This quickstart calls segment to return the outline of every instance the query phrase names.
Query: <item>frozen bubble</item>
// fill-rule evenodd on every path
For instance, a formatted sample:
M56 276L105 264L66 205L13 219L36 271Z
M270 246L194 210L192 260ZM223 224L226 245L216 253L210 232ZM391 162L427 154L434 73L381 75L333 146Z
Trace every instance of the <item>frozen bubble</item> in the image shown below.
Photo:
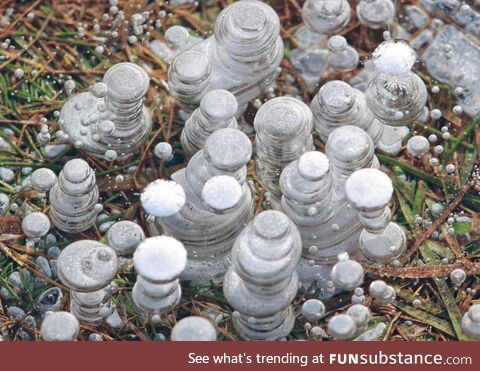
M187 46L190 36L187 29L184 27L176 25L171 27L166 30L164 37L166 42L169 47L176 49Z
M459 286L465 281L466 277L466 273L463 269L457 268L450 273L450 279L455 286Z
M156 157L163 161L170 162L173 158L173 151L172 147L169 143L165 142L159 142L154 148L154 153Z
M23 219L22 224L22 230L26 236L33 238L39 238L45 236L48 232L51 226L49 217L44 214L40 212L34 212L29 214Z
M57 179L55 173L51 170L47 168L41 168L34 171L31 176L30 180L33 188L39 192L48 192L55 183Z
M104 134L108 135L112 134L115 129L115 126L113 122L108 120L107 120L99 123L98 128L99 131Z
M102 82L97 82L99 83L96 83L90 87L90 91L92 94L93 95L98 98L102 98L106 96L107 94L108 89L106 84Z
M141 195L141 202L143 207L148 213L157 217L167 217L175 214L182 208L186 200L185 192L181 186L173 181L158 179L147 186Z
M407 150L411 155L415 157L419 157L428 152L430 148L430 144L428 140L428 139L423 136L422 136L417 135L410 138L407 143Z
M444 150L444 147L442 145L438 145L434 147L434 152L438 154L442 154Z
M431 109L430 116L433 120L437 120L441 118L442 117L442 113L441 110L437 109L433 109L432 111Z
M356 289L355 287L354 294L355 295L359 296L364 295L364 291L363 288L359 287L357 287Z
M19 79L23 78L23 77L25 73L25 71L23 69L19 68L17 68L14 73L16 78Z
M442 204L438 203L433 203L430 209L432 213L434 216L438 216L442 214L444 210L444 206Z
M356 324L352 317L346 314L340 314L332 317L328 323L328 332L334 339L339 340L347 340L353 337L357 331Z
M352 305L347 311L347 314L352 317L356 325L357 329L358 332L363 331L365 330L368 324L370 317L370 310L365 306L361 304L354 304L356 305Z
M347 259L343 259L336 263L333 268L331 274L331 278L335 286L341 289L346 290L353 290L362 284L364 279L364 271L362 266L357 262L348 258Z
M104 156L105 160L109 162L112 162L116 160L118 156L117 152L114 150L110 149L110 150L105 151Z
M457 105L453 107L453 112L457 115L459 115L463 113L463 110L461 106Z
M39 313L43 314L49 311L57 311L61 308L63 296L62 291L58 287L54 287L48 289L42 293L36 302L35 308Z
M480 304L475 304L470 307L467 313L465 313L462 319L462 330L470 337L477 340L480 340Z
M374 297L377 297L381 295L386 289L387 285L384 281L380 280L375 280L377 281L374 281L370 284L369 289L370 294Z
M448 174L452 174L455 172L455 168L456 169L454 164L447 164L445 169Z
M76 86L76 84L74 80L70 79L64 83L64 87L67 92L70 93L74 91Z
M302 305L301 312L304 318L308 321L312 322L317 321L321 318L322 318L325 313L325 306L322 301L321 301L317 299L309 299Z
M433 167L434 166L438 166L439 164L439 160L436 158L432 158L429 160L429 164Z
M436 85L435 85L431 88L431 92L435 94L439 92L440 90L440 88Z
M0 167L0 180L7 183L11 183L15 179L15 175L14 171L8 168L4 167Z
M420 299L415 299L414 301L413 299L412 305L414 308L418 308L421 307L422 303Z

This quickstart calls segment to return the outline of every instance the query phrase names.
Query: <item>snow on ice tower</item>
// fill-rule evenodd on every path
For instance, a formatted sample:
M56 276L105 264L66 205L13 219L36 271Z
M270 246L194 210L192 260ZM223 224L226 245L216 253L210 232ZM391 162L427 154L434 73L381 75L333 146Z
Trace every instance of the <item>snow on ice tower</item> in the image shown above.
M212 280L221 280L229 264L230 251L236 238L244 226L253 216L253 204L251 190L246 180L246 166L252 154L252 147L249 138L237 129L225 128L216 131L206 140L204 149L196 153L188 163L187 167L173 174L172 179L184 189L186 203L178 211L169 215L159 215L158 210L153 210L153 215L157 214L155 225L166 234L175 237L184 244L188 254L188 261L180 279L197 282L208 282ZM142 197L142 203L146 209L144 201Z
M411 124L421 113L426 103L428 95L426 87L420 77L411 71L416 59L415 51L409 45L402 41L387 40L380 44L374 51L372 61L376 71L375 77L370 81L366 93L366 99L368 107L379 120L386 125L382 140L383 146L401 146L403 126Z

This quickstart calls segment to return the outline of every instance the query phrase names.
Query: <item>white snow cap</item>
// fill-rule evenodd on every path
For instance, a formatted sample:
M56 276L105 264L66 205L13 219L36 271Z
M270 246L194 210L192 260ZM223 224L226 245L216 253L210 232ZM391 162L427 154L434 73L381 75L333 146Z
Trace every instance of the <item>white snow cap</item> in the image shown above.
M400 75L408 73L412 69L417 57L415 52L409 45L402 41L387 40L381 43L373 52L373 63L378 72L393 75Z
M225 211L237 205L241 199L242 195L242 188L238 182L234 177L223 175L215 176L208 180L203 187L201 196L206 205L217 211Z
M186 197L183 188L178 184L176 182L162 179L158 179L151 183L146 187L141 195L141 202L144 209L150 214L157 217L167 217L175 214L182 208L186 201Z

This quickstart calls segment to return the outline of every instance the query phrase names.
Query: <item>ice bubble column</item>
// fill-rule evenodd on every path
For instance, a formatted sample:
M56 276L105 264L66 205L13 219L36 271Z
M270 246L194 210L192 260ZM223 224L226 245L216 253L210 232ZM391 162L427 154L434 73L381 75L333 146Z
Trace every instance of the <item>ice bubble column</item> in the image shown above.
M317 246L317 226L323 224L331 218L334 212L333 201L333 185L328 158L322 152L310 151L302 155L300 159L289 164L283 171L280 178L280 185L283 195L281 201L282 211L286 213L297 226L302 238L304 255L308 255L312 253L310 246Z
M224 281L224 293L229 303L235 310L232 320L237 333L244 339L253 340L277 340L283 338L289 334L293 327L295 318L291 304L298 290L298 278L295 271L301 254L301 241L300 236L295 226L285 214L271 210L260 213L248 225L237 238L232 253L232 265L226 273Z
M369 28L376 29L380 28L385 27L392 23L394 19L395 13L394 3L390 0L360 0L356 8L357 16L361 24Z
M99 242L90 240L81 240L68 245L61 253L57 261L57 274L62 283L71 290L71 298L70 309L71 313L81 321L94 324L99 324L107 318L113 313L113 309L111 301L111 289L110 284L117 272L118 266L117 257L114 250L107 246Z
M187 261L187 254L183 244L174 238L166 236L155 236L147 239L139 245L133 256L133 263L138 276L132 292L132 297L135 304L139 309L151 317L155 315L162 315L172 310L176 304L180 301L181 295L181 288L179 282L179 277L186 265Z
M217 59L225 74L226 79L234 79L236 86L228 89L236 95L241 112L245 109L248 102L260 94L263 88L272 82L278 74L277 68L280 64L284 51L283 42L280 36L280 22L277 14L271 7L263 2L254 0L245 0L236 2L222 11L217 18L215 25L214 35Z
M359 61L359 57L358 53L355 48L349 45L344 37L339 35L333 35L328 41L328 46L329 52L328 59L328 63L330 67L337 71L344 72L348 72L354 70L358 65Z
M313 124L313 118L310 108L299 100L291 97L279 97L271 100L262 105L255 116L254 125L256 136L257 157L255 163L255 170L257 178L270 194L269 198L274 208L278 208L281 195L281 191L278 184L281 172L289 163L297 159L305 152L313 149L313 140L312 136Z
M334 130L327 139L325 151L331 165L331 170L334 181L336 197L341 200L345 200L344 191L344 184L346 180L351 174L357 170L370 167L379 167L378 160L374 154L374 147L373 142L364 130L354 126L344 125Z
M302 16L305 23L312 30L319 34L334 34L342 30L347 25L350 20L351 14L351 9L347 0L306 0L302 9Z
M125 159L140 148L146 140L151 129L151 117L142 103L149 87L149 75L140 67L131 63L118 63L108 69L103 78L103 82L94 84L88 92L78 94L69 99L62 108L59 123L63 131L67 134L69 139L77 148L81 148L95 156L102 158L106 156L112 158L111 154L115 153L114 158Z
M185 123L181 136L182 147L188 156L192 156L197 152L202 149L207 138L215 131L222 128L233 128L238 129L238 125L235 116L238 106L235 96L227 90L216 89L208 92L202 99L200 103L200 107L196 109Z
M390 222L391 218L391 209L387 206L393 193L393 189L391 181L387 175L379 170L373 169L363 169L355 172L348 178L345 184L345 192L349 202L359 213L359 218L364 228L360 236L360 247L364 255L368 258L379 263L388 263L399 256L405 251L406 245L406 237L403 231L397 224Z
M206 141L204 149L196 153L189 162L186 168L179 171L172 175L172 179L184 189L186 201L185 205L172 215L156 217L156 226L166 234L174 237L183 243L188 253L187 266L180 279L200 283L212 280L221 281L229 265L230 254L234 241L243 228L253 217L254 206L250 187L246 180L247 171L246 166L252 154L252 148L251 143L247 136L237 129L226 128L215 131ZM231 186L232 181L224 179L224 176L234 178L239 183L240 193L237 186ZM204 190L211 178L218 178Z
M151 127L149 115L143 104L144 99L149 87L149 77L145 71L140 67L131 63L120 63L111 67L104 76L103 80L107 88L107 93L105 99L107 110L111 112L112 116L112 121L115 127L112 133L101 135L101 140L105 142L109 148L114 150L120 155L130 153L139 148L146 140ZM99 125L99 132L102 133L102 121Z
M80 159L73 159L66 163L56 182L50 190L49 195L49 199L51 207L50 212L50 218L55 227L64 232L73 233L78 233L89 229L95 222L98 209L96 206L99 196L98 190L96 183L95 173L85 161Z
M315 130L319 135L323 142L327 141L328 137L333 130L344 125L352 125L357 126L366 131L372 139L375 145L378 146L384 130L384 125L377 120L371 111L367 108L365 97L363 93L344 82L339 80L333 80L324 84L313 99L310 106L313 114L314 126Z
M168 72L168 80L171 94L179 101L184 111L189 113L193 112L201 101L202 96L206 93L211 79L212 69L208 56L201 51L197 50L186 50L178 55L173 61Z
M415 52L409 45L402 41L387 40L380 44L374 51L372 61L377 73L373 79L369 83L366 93L366 98L368 106L379 120L387 125L396 126L400 126L412 123L421 113L426 103L428 94L425 85L418 75L411 71L417 57Z
M277 14L271 7L263 2L254 0L235 1L217 16L213 35L197 43L193 43L187 48L183 48L173 61L168 76L168 83L172 94L179 102L186 113L191 113L198 105L202 97L210 90L219 89L227 90L234 94L238 103L236 117L240 117L245 110L249 102L259 96L265 88L270 85L279 73L279 66L284 54L283 42L280 36L280 22Z

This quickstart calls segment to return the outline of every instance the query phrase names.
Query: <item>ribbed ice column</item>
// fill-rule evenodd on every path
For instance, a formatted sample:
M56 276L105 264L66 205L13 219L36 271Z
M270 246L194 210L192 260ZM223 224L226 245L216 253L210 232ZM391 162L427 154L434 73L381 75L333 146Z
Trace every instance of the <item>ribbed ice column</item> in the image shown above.
M374 147L373 142L369 135L363 130L357 127L348 125L345 125L334 130L329 136L326 143L326 153L331 165L331 170L335 186L335 193L338 200L345 200L344 191L344 184L347 178L355 171L363 168L372 167L379 168L378 160L374 154Z
M354 70L358 66L359 60L359 56L357 52L353 47L349 45L344 37L339 35L333 35L328 41L328 46L329 52L328 59L328 63L330 67L337 71L344 72L348 72Z
M119 152L125 151L125 146L130 153L133 148L139 148L143 143L150 128L146 123L146 115L143 104L145 96L149 87L149 77L145 71L137 65L125 62L114 65L105 74L103 80L107 89L105 98L106 108L112 115L112 121L115 128L111 134L102 133L102 123L99 124L99 131L101 140L108 144L108 147Z
M169 85L172 95L176 97L186 113L191 113L198 105L202 97L209 91L215 89L225 89L234 94L238 101L237 118L244 112L249 102L259 96L265 88L271 84L279 73L278 68L283 57L284 51L283 42L280 36L280 22L277 14L271 7L263 2L254 0L235 1L218 15L215 25L214 35L200 42L194 43L177 55L169 71Z
M373 142L366 132L355 126L346 125L334 130L329 136L326 147L327 156L319 152L308 152L302 155L299 160L291 163L283 171L280 180L280 186L283 194L282 199L282 209L292 220L297 226L302 238L303 251L298 271L301 280L305 287L309 287L315 281L318 287L328 293L330 291L326 285L329 278L331 268L339 253L347 252L354 256L359 253L358 240L362 227L358 218L358 212L353 208L349 206L345 198L343 185L347 177L356 170L365 167L378 166L373 150Z
M71 290L71 295L70 312L81 321L94 324L101 323L113 313L113 309L111 301L111 289L110 284L117 272L118 265L115 251L109 247L99 242L90 240L80 240L69 245L62 251L57 261L57 274L62 283Z
M175 58L168 71L168 80L170 92L181 104L183 109L188 112L192 112L197 107L200 102L202 97L206 92L210 82L211 73L212 67L209 58L206 54L199 50L191 49L181 53Z
M356 8L357 16L361 24L369 28L376 29L386 27L394 21L395 13L394 3L390 0L360 0L358 3Z
M137 273L137 280L132 291L132 298L135 304L139 309L150 317L157 315L162 315L172 310L176 304L180 301L181 295L181 288L179 282L179 277L186 265L187 261L187 254L183 244L174 238L166 236L158 236L149 238L142 242L134 253L133 260L134 266Z
M270 69L271 63L277 60L281 52L283 55L283 43L279 36L280 24L278 16L270 6L260 1L252 0L245 0L236 2L222 11L217 18L215 25L214 35L216 42L216 57L226 73L252 79Z
M319 135L323 142L326 142L328 137L333 130L344 125L352 125L357 126L366 131L372 139L375 145L378 145L383 133L384 125L377 120L371 111L367 107L364 94L360 91L353 88L345 82L338 80L334 80L326 83L322 86L316 96L313 98L310 106L313 114L315 130Z
M78 159L73 159L66 163L56 182L50 190L49 197L50 207L50 218L55 227L64 232L75 233L81 232L90 228L95 222L99 209L96 205L99 197L94 171L90 167L84 160Z
M415 51L407 44L402 41L387 40L382 43L375 49L372 60L377 73L373 79L369 83L366 93L366 97L367 105L377 118L386 125L397 126L402 126L412 123L421 113L426 103L428 94L424 83L419 76L411 71L416 59Z
M247 136L238 130L228 128L215 131L206 141L204 149L196 153L189 162L186 168L173 174L172 179L184 188L187 203L175 214L167 217L156 217L156 225L167 234L173 236L183 243L188 253L188 259L187 266L181 277L184 281L207 282L212 279L221 280L229 264L230 252L235 239L246 224L253 216L253 206L251 190L246 180L246 165L251 156L252 150L251 143Z
M252 340L276 340L286 337L293 328L295 318L291 304L297 292L298 286L298 279L295 271L301 254L301 243L300 236L295 226L284 213L276 211L264 211L256 216L254 220L244 229L237 239L232 254L232 265L225 276L224 285L224 294L230 304L235 310L232 317L233 324L237 332L242 338Z
M185 123L181 136L181 141L183 149L188 156L192 156L204 147L206 139L215 131L222 128L231 128L238 129L238 125L235 116L238 106L235 96L227 90L216 89L208 92L202 99L200 103L200 107L195 110Z
M342 30L347 25L350 20L351 14L351 9L347 0L306 0L302 9L302 16L305 23L309 28L320 34L334 34Z
M254 120L254 127L256 134L256 141L257 157L255 163L255 170L258 181L270 192L270 201L275 208L279 207L281 192L278 184L281 172L285 166L297 159L305 152L313 149L313 141L312 134L313 124L311 109L298 99L287 97L279 97L268 101L259 108Z
M318 235L315 227L324 223L330 219L335 211L333 203L333 185L328 158L322 152L311 151L302 155L300 159L289 164L283 171L280 178L280 186L283 195L281 201L282 210L287 214L296 225L302 237L303 249L303 256L312 253L311 246L317 245L318 239Z
M349 202L359 213L359 218L364 228L360 236L360 247L364 255L368 258L379 263L389 263L394 259L401 255L406 249L406 237L403 231L397 224L390 222L391 218L391 209L387 206L393 194L393 188L391 180L386 174L379 170L373 169L363 169L355 172L348 178L345 184L345 192Z
M77 148L81 148L95 156L112 160L118 158L123 160L139 149L146 140L151 128L151 121L149 113L142 103L149 87L149 76L142 68L134 64L125 62L113 65L105 74L102 82L97 83L90 87L90 91L78 94L74 96L66 102L61 112L59 123L63 131L67 134L69 139Z

